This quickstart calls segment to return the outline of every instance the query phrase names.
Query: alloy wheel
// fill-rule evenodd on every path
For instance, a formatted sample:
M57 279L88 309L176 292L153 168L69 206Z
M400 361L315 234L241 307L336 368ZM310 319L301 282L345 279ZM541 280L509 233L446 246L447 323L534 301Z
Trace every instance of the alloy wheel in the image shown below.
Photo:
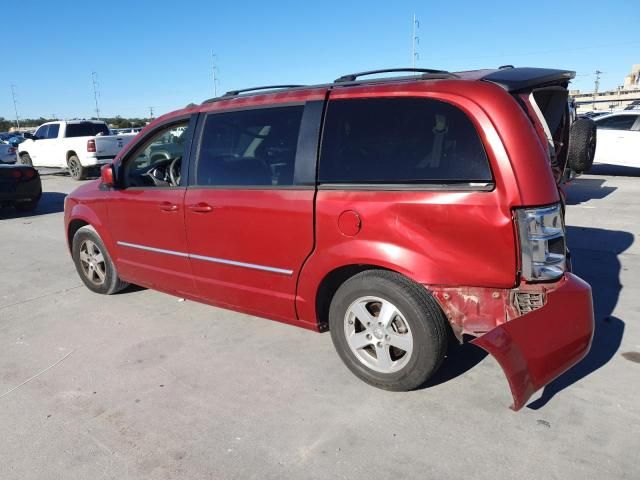
M359 361L369 368L381 373L392 373L401 369L409 362L413 349L413 336L408 323L400 311L390 302L378 297L367 296L359 298L352 303L347 310L344 319L344 331L349 348Z
M73 160L72 159L69 163L69 167L70 171L72 177L77 178L80 176L80 167L77 161Z
M88 280L96 286L100 286L104 284L106 279L106 264L104 256L97 244L90 240L84 240L81 245L79 252L80 262L83 273Z

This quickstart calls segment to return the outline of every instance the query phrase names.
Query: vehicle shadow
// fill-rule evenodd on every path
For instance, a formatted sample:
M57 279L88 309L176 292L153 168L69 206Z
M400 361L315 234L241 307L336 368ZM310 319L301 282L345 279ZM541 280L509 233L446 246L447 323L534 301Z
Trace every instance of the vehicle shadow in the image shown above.
M463 374L474 367L484 359L488 354L485 350L470 343L475 337L468 335L464 335L463 343L461 345L455 337L451 334L446 358L438 370L428 381L422 388L430 388L446 382L455 378Z
M634 237L630 232L581 227L568 227L568 242L572 257L573 271L591 285L594 305L595 329L591 349L584 359L545 387L540 398L530 403L527 407L534 410L542 408L557 394L603 366L615 355L621 344L625 327L624 321L612 315L622 289L619 277L621 266L618 256L633 244Z
M576 205L594 199L602 199L615 191L618 187L605 186L606 179L589 178L579 177L571 182L571 183L567 189L567 194L566 203L569 205Z
M22 218L62 212L64 209L64 199L67 195L65 193L57 192L43 192L37 207L33 212L21 212L12 207L0 208L0 219Z
M592 166L589 170L589 174L603 175L624 176L628 176L635 177L640 176L640 168L634 167L623 166L606 164L598 164Z

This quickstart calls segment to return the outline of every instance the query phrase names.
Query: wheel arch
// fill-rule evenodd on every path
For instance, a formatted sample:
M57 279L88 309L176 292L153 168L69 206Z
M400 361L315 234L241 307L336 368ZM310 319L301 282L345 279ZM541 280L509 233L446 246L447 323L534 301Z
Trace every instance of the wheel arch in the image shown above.
M81 228L85 226L92 226L88 222L83 219L75 218L69 222L67 230L67 244L70 251L71 251L73 239L77 231Z
M68 166L69 159L73 156L75 156L79 158L77 154L74 150L70 150L66 152L66 161Z
M327 273L320 282L316 290L315 301L315 318L318 330L323 331L327 331L329 327L328 317L330 304L339 287L350 278L362 272L370 270L379 270L390 271L404 275L403 273L380 265L370 264L347 264L335 268Z
M68 218L66 229L66 235L68 247L71 252L73 237L79 229L85 226L89 226L94 229L105 245L114 263L116 259L116 251L114 242L108 230L101 219L99 214L84 204L75 204L71 209ZM104 211L100 213L104 216Z

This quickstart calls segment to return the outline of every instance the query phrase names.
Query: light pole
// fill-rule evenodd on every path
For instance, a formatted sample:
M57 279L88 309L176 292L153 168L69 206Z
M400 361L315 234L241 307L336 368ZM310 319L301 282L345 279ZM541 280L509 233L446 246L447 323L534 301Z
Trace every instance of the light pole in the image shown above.
M98 87L97 72L93 71L94 72L91 72L93 88L96 116L97 120L100 120L100 112L98 104L98 98L99 94Z
M19 117L17 109L17 105L15 88L16 88L15 84L11 84L12 97L13 101L15 114L17 130L20 130Z
M419 43L419 36L417 35L417 31L419 28L419 21L414 12L413 16L412 29L413 27L412 38L412 67L415 68L416 60L419 59L419 54L417 50L417 46Z

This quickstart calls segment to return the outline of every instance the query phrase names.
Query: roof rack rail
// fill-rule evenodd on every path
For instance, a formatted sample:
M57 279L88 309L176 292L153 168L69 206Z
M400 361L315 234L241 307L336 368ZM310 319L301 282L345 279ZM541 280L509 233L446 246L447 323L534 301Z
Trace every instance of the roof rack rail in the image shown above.
M433 78L437 75L437 78L456 78L456 75L447 71L442 70L415 68L392 68L390 69L384 69L367 71L350 74L342 76L335 80L334 83L340 83L353 82L359 77L372 75L382 73L407 72L422 74L422 78Z
M232 90L227 92L221 96L212 98L204 101L203 104L207 103L211 103L237 96L243 93L256 91L267 90L287 89L292 88L299 88L307 86L305 85L292 84L290 85L280 85L262 86L243 89L236 90Z
M263 86L243 89L237 90L232 90L227 92L222 96L226 97L231 96L236 96L242 93L253 91L279 89L283 89L304 87L306 85L297 85L291 84L293 85L281 85Z

